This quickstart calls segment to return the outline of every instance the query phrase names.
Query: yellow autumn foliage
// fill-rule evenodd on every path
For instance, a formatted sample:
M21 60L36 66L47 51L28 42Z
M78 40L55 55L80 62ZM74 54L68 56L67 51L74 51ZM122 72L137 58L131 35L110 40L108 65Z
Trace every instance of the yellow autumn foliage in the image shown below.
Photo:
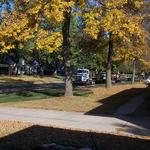
M24 0L18 1L20 0L14 0L14 10L12 14L5 14L2 22L0 26L0 51L3 52L15 47L15 43L19 42L23 43L32 38L34 38L38 49L46 49L51 52L61 47L62 43L62 33L55 31L52 32L47 30L48 29L41 28L41 22L47 22L53 26L54 28L59 26L64 20L64 12L68 12L75 6L79 8L84 10L86 6L86 0L53 0ZM128 5L129 0L109 0L105 1L95 0L104 4L99 7L93 7L86 9L86 10L82 17L85 19L86 26L84 30L86 33L95 39L97 39L100 32L102 31L107 32L111 32L113 36L114 41L119 39L125 42L130 42L133 37L141 37L144 32L140 25L141 20L142 22L142 17L135 15L134 16L126 11L125 6ZM131 0L130 2L132 7L136 8L140 8L143 4L143 0ZM80 10L77 14L81 13Z
M88 35L95 39L97 38L100 31L112 33L114 41L120 39L124 41L130 42L130 38L131 40L133 35L138 37L143 35L143 29L141 25L140 25L142 21L143 18L140 16L131 14L126 11L125 6L126 5L128 4L128 0L118 0L120 1L112 0L108 0L100 7L96 7L94 8L84 15L84 17L86 20L86 26L84 30ZM133 7L138 7L142 5L143 4L142 1L136 0L131 2L136 6Z
M38 48L41 49L46 49L50 52L54 52L53 51L58 49L62 44L62 36L60 32L49 33L49 31L41 30L39 30L38 33L38 37L36 41L37 45Z
M27 26L28 22L28 20L26 16L27 15L21 14L19 15L15 12L12 13L14 14L5 14L5 16L0 26L0 45L1 49L0 51L2 52L6 52L6 51L15 47L15 42L20 41L20 42L25 41L31 38L31 34L29 34L29 30Z
M46 0L35 0L33 1L29 0L25 0L17 1L19 0L14 0L14 9L12 14L8 14L7 11L3 16L3 20L0 26L0 52L5 52L15 47L16 42L24 43L25 42L30 39L34 38L38 49L46 49L50 52L51 52L59 48L62 44L62 34L59 32L52 31L47 31L47 29L41 28L41 23L45 21L46 22L50 23L54 28L58 26L63 22L64 18L64 12L69 11L73 6L76 1L77 0L68 0L70 1L62 0L50 0L52 1ZM83 5L84 0L83 0L81 4Z

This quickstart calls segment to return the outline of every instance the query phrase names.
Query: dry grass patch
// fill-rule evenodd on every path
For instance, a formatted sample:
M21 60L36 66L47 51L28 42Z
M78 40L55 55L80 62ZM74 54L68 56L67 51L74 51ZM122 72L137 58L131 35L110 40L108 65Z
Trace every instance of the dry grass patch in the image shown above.
M110 96L116 94L125 90L128 90L134 88L136 89L145 88L145 84L141 83L137 83L132 85L130 84L120 85L116 85L109 89L103 88L104 87L98 88L93 88L92 91L94 95L98 97L103 95L106 96L106 95Z
M91 97L84 97L76 96L74 97L70 97L64 98L66 97L60 97L54 98L43 100L30 101L13 103L8 103L0 104L0 106L7 106L16 107L27 108L44 109L54 110L65 111L69 111L84 112L88 111L92 108L99 106L99 101L98 103L96 98L95 100L95 98L90 96Z
M31 126L33 126L29 123L23 123L15 121L0 121L0 138L13 134L22 130Z
M24 75L22 76L0 76L0 84L9 83L11 84L12 82L12 84L15 83L27 82L35 84L39 84L54 83L61 83L62 81L62 79L58 77L59 78L55 77L57 78L51 77L46 77L32 76L28 76Z

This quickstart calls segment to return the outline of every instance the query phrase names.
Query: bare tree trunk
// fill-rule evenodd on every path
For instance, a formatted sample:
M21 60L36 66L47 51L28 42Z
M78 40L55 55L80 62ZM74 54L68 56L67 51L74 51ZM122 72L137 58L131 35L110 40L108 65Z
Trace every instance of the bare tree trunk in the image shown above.
M64 12L64 19L65 17L62 29L63 39L63 55L65 70L66 77L65 86L65 96L73 96L73 92L72 81L71 76L72 78L72 72L70 58L70 38L69 40L70 36L70 25L71 13L71 9L70 12Z
M131 83L134 84L135 83L135 79L136 69L136 59L134 59L133 64L133 70L132 75L132 79Z
M113 44L112 35L110 32L109 37L109 48L108 53L107 64L107 68L106 72L107 76L106 83L106 88L108 88L112 87L111 75L112 63L113 49Z

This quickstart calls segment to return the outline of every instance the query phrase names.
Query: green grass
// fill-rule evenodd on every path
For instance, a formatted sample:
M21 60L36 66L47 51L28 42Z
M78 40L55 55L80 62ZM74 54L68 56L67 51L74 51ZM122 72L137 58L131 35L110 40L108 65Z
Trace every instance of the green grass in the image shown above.
M8 93L0 94L0 103L15 102L25 101L34 100L44 99L52 97L53 96L49 96L47 95L42 93L30 92L14 92L16 93L12 93L6 94Z
M64 95L64 90L58 89L49 89L51 90L39 91L21 91L10 93L1 93L0 96L0 103L17 102L26 101L35 100L46 99L56 97L60 97ZM82 90L84 91L80 90L82 91L78 90L75 90L74 93L75 96L81 96L86 97L93 93L92 92L87 90L88 91Z

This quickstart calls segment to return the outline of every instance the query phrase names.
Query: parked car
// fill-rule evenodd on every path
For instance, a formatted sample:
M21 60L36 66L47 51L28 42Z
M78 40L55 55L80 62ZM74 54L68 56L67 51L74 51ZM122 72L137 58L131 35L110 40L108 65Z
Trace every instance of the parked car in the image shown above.
M103 72L99 73L99 74L96 79L96 83L106 83L106 81L107 77L106 72Z
M101 84L102 84L106 83L107 77L107 73L106 72L102 72L98 74L96 79L96 83ZM120 82L120 78L115 74L112 74L111 78L112 82L113 83Z
M90 73L89 69L78 69L76 74L75 77L74 84L82 85L86 84L84 85L89 85L94 84L94 82L90 77Z

